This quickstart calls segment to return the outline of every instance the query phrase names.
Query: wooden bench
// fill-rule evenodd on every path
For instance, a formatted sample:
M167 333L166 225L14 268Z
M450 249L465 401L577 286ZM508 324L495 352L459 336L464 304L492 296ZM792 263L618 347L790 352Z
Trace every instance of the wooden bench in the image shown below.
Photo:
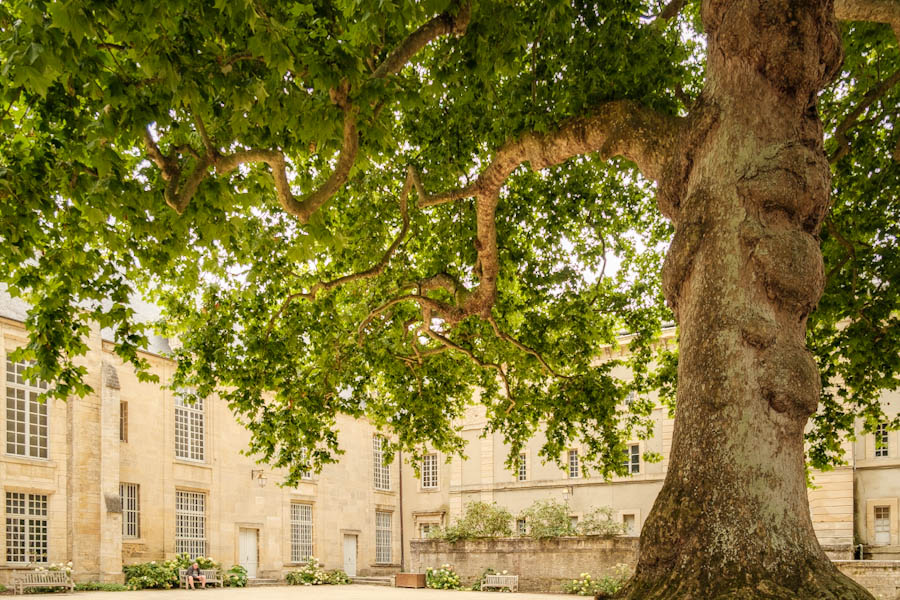
M12 580L14 594L24 594L26 588L61 587L69 588L69 592L74 592L74 582L70 574L65 571L34 571L23 573Z
M483 591L487 588L500 588L498 589L509 588L513 593L518 591L518 575L487 574L481 585L481 590Z
M200 569L200 574L206 577L206 586L212 586L219 585L220 587L224 587L224 580L220 573L217 569ZM187 588L187 569L179 569L179 583L180 587ZM198 579L195 583L195 587L200 584Z

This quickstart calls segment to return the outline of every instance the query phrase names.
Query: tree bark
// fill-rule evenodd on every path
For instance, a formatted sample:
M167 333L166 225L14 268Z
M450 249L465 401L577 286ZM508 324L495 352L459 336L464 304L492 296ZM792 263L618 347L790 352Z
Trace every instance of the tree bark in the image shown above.
M660 208L677 228L663 271L664 291L680 325L678 402L670 464L663 488L642 531L637 572L622 596L631 599L871 599L872 595L837 570L822 551L812 527L805 483L803 431L819 400L820 376L812 356L805 348L806 319L824 289L823 263L817 235L829 203L830 175L816 103L817 92L834 76L842 57L832 0L715 0L703 2L702 15L708 38L708 69L705 89L684 133L679 152L660 181Z

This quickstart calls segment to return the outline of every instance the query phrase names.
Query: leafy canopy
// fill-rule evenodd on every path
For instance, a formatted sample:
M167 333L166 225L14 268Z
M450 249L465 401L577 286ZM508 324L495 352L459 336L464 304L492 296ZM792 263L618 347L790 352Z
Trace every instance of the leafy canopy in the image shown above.
M252 451L290 472L289 481L337 456L336 414L363 416L396 433L395 447L420 456L426 443L445 452L462 451L463 441L452 425L471 400L485 405L490 429L504 433L513 456L538 429L547 433L542 456L555 461L574 440L585 447L584 459L604 476L623 470L625 439L650 435L651 389L673 399L676 353L653 346L663 326L673 318L663 303L658 274L671 229L656 209L652 187L628 161L587 154L535 172L519 167L503 185L492 211L471 196L426 206L429 196L470 184L509 139L550 131L606 102L628 99L667 115L685 114L701 85L704 57L695 5L670 20L653 20L661 8L653 1L351 0L282 2L164 0L153 2L10 0L0 6L0 279L30 303L28 344L16 356L36 360L33 374L56 384L50 394L64 397L87 392L78 358L92 322L113 331L117 353L150 378L138 349L147 346L148 325L137 320L130 303L139 294L164 308L163 332L179 339L174 387L202 396L217 392L253 432ZM842 383L826 391L810 437L813 461L820 466L840 458L839 440L861 413L870 427L883 418L877 400L881 389L897 387L900 341L897 313L900 260L896 246L900 176L894 151L900 91L890 86L840 130L876 86L900 67L896 41L887 25L846 25L844 73L823 96L822 109L835 159L834 208L822 238L829 286L809 329L825 378ZM629 357L599 364L597 358L624 331L632 332ZM489 222L495 227L496 252L482 243ZM495 278L495 293L480 297L484 281ZM613 374L621 365L632 373L627 383Z

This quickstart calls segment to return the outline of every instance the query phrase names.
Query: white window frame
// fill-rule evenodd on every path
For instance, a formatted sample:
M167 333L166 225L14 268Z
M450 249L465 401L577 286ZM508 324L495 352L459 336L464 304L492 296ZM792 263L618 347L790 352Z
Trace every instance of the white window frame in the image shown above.
M422 461L421 470L421 488L427 490L436 490L439 486L439 479L438 456L435 452L424 456Z
M8 491L5 494L5 560L9 564L47 563L49 554L49 495L22 492Z
M292 502L290 506L291 514L291 561L295 563L307 562L314 554L314 538L313 505L308 503Z
M640 473L640 444L627 444L626 459L624 465L627 474L631 475Z
M128 539L135 539L140 538L140 485L131 483L119 483L119 491L122 502L122 537Z
M373 482L375 490L390 491L391 487L391 478L390 467L385 462L384 457L383 446L386 441L384 437L377 434L373 436Z
M527 520L523 518L519 518L521 519L516 519L516 534L522 536L527 535Z
M439 524L431 522L420 522L419 525L419 539L427 539L431 531L439 529Z
M572 479L579 478L581 473L579 453L577 449L570 449L568 452L568 478Z
M49 427L50 423L49 406L47 402L39 402L37 398L49 387L45 382L26 380L22 372L32 364L25 362L17 362L7 359L6 366L6 439L5 450L8 455L49 461Z
M191 558L207 555L206 520L206 503L207 493L187 490L176 490L175 525L175 547L176 553L188 553Z
M205 440L206 426L205 403L203 398L197 398L194 404L189 404L181 395L176 395L175 402L175 455L177 459L195 462L205 462Z
M887 426L887 423L879 423L874 432L874 437L875 441L874 448L874 457L889 457L889 434Z
M376 552L375 561L376 564L391 564L392 554L392 525L393 513L388 511L376 511L376 539L375 548Z
M519 461L517 471L517 481L528 481L527 457L527 453L520 453L519 457Z
M891 506L878 505L873 508L874 526L874 537L873 541L874 545L890 545L891 541Z

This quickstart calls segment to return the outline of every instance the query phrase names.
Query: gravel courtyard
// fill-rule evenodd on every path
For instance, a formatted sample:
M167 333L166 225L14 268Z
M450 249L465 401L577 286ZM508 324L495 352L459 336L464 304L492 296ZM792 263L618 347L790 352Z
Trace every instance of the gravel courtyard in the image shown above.
M423 589L419 590L361 585L344 585L340 586L281 586L242 588L213 588L205 590L151 590L127 592L79 592L75 594L78 600L259 600L441 600L495 600L512 597L516 600L546 600L552 598L560 599L560 595L522 593L501 595L490 592L452 591ZM72 596L56 594L28 594L30 598L53 598L60 599Z

